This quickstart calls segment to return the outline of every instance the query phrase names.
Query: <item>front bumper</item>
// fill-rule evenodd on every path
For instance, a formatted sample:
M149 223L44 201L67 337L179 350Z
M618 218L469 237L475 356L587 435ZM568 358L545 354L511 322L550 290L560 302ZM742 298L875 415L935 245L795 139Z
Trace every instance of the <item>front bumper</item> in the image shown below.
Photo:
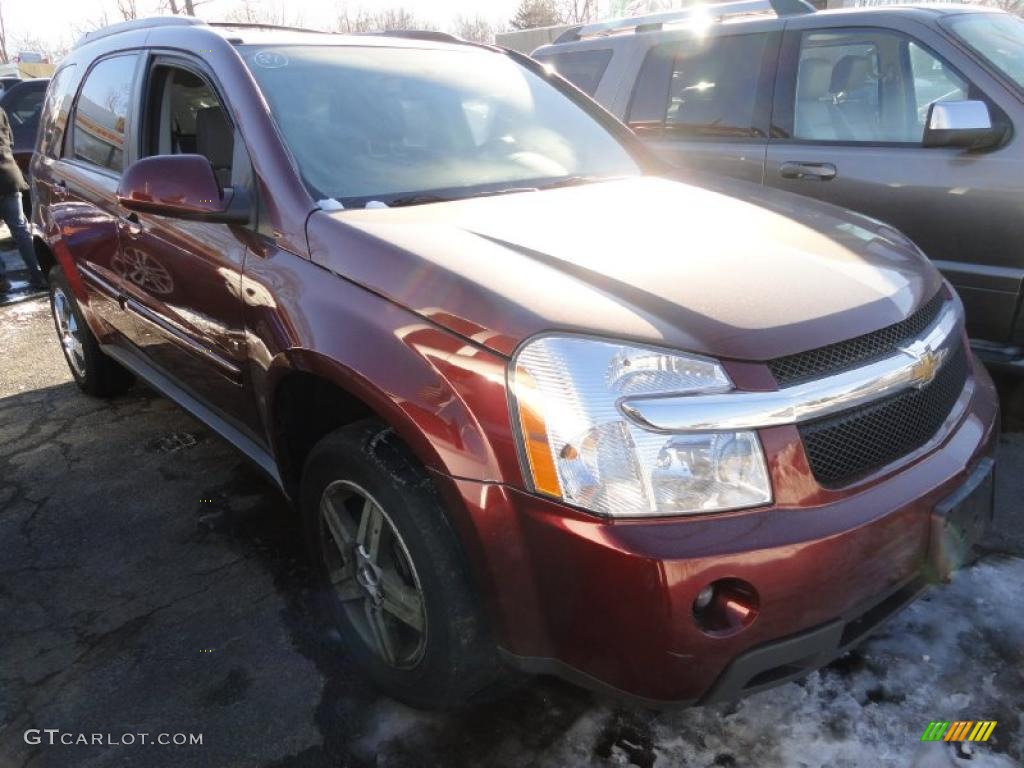
M448 478L442 483L457 514L455 521L493 619L499 643L508 662L532 672L545 672L656 704L727 699L789 680L828 662L917 595L928 581L932 509L959 487L982 458L995 454L998 408L994 387L981 365L975 362L973 375L951 419L931 444L878 475L839 491L821 488L813 479L795 427L780 427L761 431L776 495L774 506L690 518L606 521L507 486ZM692 604L703 586L722 578L740 579L754 586L759 596L759 614L747 628L724 637L703 632L693 618Z

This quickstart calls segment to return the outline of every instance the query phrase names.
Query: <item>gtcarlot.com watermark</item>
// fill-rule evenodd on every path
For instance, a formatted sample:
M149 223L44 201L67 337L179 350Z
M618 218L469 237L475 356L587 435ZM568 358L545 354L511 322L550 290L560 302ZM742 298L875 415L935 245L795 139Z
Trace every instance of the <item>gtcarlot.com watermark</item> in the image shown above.
M127 746L146 745L169 746L194 746L203 744L203 733L133 733L129 732L119 733L87 733L48 729L29 729L24 732L24 740L28 745L103 746Z

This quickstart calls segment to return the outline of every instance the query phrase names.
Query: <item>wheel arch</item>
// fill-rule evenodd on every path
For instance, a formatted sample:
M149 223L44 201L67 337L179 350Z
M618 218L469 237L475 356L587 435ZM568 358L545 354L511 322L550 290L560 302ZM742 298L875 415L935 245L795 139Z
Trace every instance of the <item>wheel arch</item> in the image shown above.
M277 355L267 373L266 421L272 448L287 493L295 499L305 458L316 443L330 432L365 418L375 418L391 428L424 468L448 475L457 475L458 471L445 451L439 450L436 436L429 432L438 428L437 414L427 414L415 404L393 398L365 377L336 360L310 350L294 349ZM469 418L467 413L451 416L460 421ZM456 429L462 429L467 425L461 424Z

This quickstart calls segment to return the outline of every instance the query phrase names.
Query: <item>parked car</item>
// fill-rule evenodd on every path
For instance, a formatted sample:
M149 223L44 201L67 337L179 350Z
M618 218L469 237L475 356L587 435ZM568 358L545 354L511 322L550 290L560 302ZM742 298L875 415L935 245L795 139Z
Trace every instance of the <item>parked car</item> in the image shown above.
M935 579L964 563L990 515L998 409L991 381L966 344L960 301L916 247L892 228L816 201L730 180L713 191L681 183L625 127L557 76L522 55L431 35L342 36L215 25L174 17L125 23L89 35L67 57L50 84L33 171L39 253L49 273L55 325L72 374L85 393L109 397L139 377L187 409L251 458L293 502L305 528L325 607L349 652L385 692L419 707L446 707L474 700L509 668L547 673L648 701L718 701L792 679L846 651Z
M19 81L0 95L0 107L7 113L14 141L14 158L27 179L29 175L31 157L34 149L42 106L49 80L44 78ZM31 213L31 202L30 195L27 191L23 196L25 211L28 217Z
M979 353L988 361L1024 372L1024 250L1024 222L1018 203L1024 193L1024 151L1019 130L1024 124L1024 20L983 6L874 7L818 12L799 0L725 3L698 9L575 27L532 55L558 70L623 120L663 156L688 169L736 177L823 200L886 221L912 238L952 282L966 306L968 330Z

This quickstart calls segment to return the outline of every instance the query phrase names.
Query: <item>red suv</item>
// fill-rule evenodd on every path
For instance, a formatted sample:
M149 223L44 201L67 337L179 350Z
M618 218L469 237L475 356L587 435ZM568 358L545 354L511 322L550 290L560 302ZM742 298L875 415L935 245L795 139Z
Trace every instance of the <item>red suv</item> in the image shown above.
M723 180L703 189L674 180L621 125L558 76L519 54L429 35L335 36L171 19L129 22L90 34L63 61L48 90L33 171L37 248L49 273L55 322L72 374L90 395L113 395L138 376L201 419L261 466L301 513L327 610L350 652L385 692L418 706L455 706L491 686L504 666L563 677L652 702L720 700L794 678L840 654L937 578L963 563L990 514L997 408L992 384L966 346L960 301L911 241L876 221L802 198Z

